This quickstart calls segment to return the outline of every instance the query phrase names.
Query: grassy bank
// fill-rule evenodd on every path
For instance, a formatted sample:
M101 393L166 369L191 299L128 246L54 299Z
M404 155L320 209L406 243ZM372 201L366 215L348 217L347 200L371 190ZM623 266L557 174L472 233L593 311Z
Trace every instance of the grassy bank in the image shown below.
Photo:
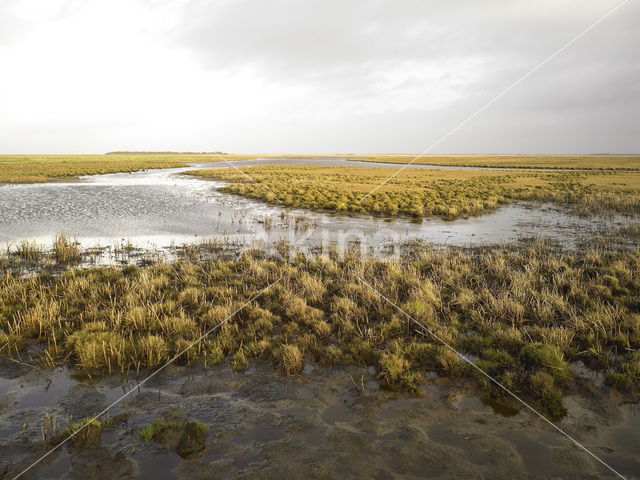
M505 168L526 168L606 170L640 170L640 156L614 156L568 155L564 156L542 155L425 155L413 161L418 155L376 155L354 156L348 158L352 160L385 163L405 164L412 162L416 164L427 164L443 166L478 167Z
M126 153L124 154L90 155L0 155L0 183L37 183L84 175L130 172L146 169L183 167L195 162L217 162L224 161L216 154L160 154ZM255 158L254 156L238 155L229 155L225 154L224 158L231 161Z
M390 168L353 168L335 167L272 166L244 168L244 174L235 169L213 169L188 172L193 175L232 182L224 191L273 203L305 208L388 215L411 215L417 217L435 215L450 218L478 214L514 200L552 201L570 206L580 213L617 213L634 214L640 212L640 173L584 172L535 172L444 170L405 170L360 202L361 198L398 171Z
M44 155L40 156L32 155L1 155L0 160L0 183L37 183L50 181L60 178L65 178L86 175L134 171L153 168L172 168L186 166L188 160L184 158L179 159L171 156L155 155Z
M231 316L227 324L186 353L179 362L214 364L226 362L236 370L245 370L255 358L268 359L286 375L300 375L305 364L376 366L381 382L389 388L418 392L429 371L448 376L476 377L483 384L488 396L500 397L502 392L482 380L458 356L420 329L363 283L363 278L377 290L514 391L534 401L552 417L563 415L562 394L580 383L569 362L580 360L593 369L603 370L608 384L623 391L640 391L640 251L593 251L563 254L543 243L512 251L460 251L420 246L402 260L383 262L353 254L279 260L260 259L248 254L234 261L181 262L157 265L143 270L135 267L68 270L58 277L44 274L18 279L7 272L0 282L0 352L23 362L39 362L49 365L65 363L90 371L109 372L158 367L205 332ZM279 279L277 283L233 316L245 302Z
M258 155L224 154L223 158L215 153L182 153L160 152L156 153L134 152L115 152L102 155L0 155L0 183L42 183L75 176L137 171L145 169L185 167L191 163L204 162L216 162L249 160L257 158L282 158L278 155L264 156ZM297 156L294 158L312 158L312 156Z

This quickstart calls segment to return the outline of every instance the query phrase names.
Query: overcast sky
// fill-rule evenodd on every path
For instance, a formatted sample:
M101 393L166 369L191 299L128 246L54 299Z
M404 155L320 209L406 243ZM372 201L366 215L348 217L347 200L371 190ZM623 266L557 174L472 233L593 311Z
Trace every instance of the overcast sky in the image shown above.
M621 0L454 1L354 0L0 0L0 153L99 153L115 150L225 151L255 153L419 153L617 5ZM640 1L632 0L513 90L438 146L433 153L640 153Z

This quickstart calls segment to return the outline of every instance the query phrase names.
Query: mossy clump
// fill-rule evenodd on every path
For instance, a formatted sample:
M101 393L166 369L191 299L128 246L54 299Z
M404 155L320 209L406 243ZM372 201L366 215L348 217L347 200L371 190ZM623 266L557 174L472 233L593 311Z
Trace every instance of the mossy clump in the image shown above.
M562 418L566 413L562 398L562 392L555 384L553 376L544 371L538 371L528 376L530 390L537 399L536 403L538 408L555 420Z
M181 457L185 458L193 456L203 451L206 447L206 441L208 433L208 428L203 424L199 422L187 422L183 428L183 433L177 447L177 452Z
M567 382L571 375L571 371L569 366L556 346L535 342L522 348L519 358L524 367L530 370L535 370L542 369L553 378L554 382L558 384L562 384Z
M206 441L208 434L208 427L200 422L194 421L180 422L176 420L167 421L158 417L152 424L145 427L140 430L140 434L147 445L157 441L161 443L166 447L175 450L178 454L184 458L195 455L203 451L206 447Z
M234 354L232 362L232 367L234 371L239 372L243 372L249 368L249 362L242 348Z
M159 418L154 420L152 424L142 428L140 431L140 435L144 440L147 445L151 444L155 440L164 432L171 429L176 430L180 430L182 427L184 425L176 421L166 421L163 419Z
M74 435L71 441L72 445L84 447L96 447L101 445L101 435L103 428L102 423L96 419L86 419L83 421L72 425L64 430L64 436L68 437L69 436Z
M637 391L640 387L640 351L634 351L627 359L620 362L619 371L605 374L605 380L607 384L623 391Z
M381 357L379 363L380 367L379 378L383 380L385 386L391 390L404 389L414 393L418 393L420 384L422 380L422 376L417 372L410 370L410 365L407 359L396 353L386 352Z

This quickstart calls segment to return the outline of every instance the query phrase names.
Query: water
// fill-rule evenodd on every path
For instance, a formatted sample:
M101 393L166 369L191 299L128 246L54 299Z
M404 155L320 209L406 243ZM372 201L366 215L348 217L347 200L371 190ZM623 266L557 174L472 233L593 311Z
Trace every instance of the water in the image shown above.
M327 472L329 478L388 478L392 477L495 478L615 478L607 470L544 422L525 410L514 416L505 416L482 403L464 379L444 379L438 391L419 397L381 391L363 394L354 389L349 377L361 375L362 368L317 368L319 375L308 381L291 380L275 375L267 362L254 362L252 376L240 375L223 365L206 370L196 367L169 366L148 385L136 390L110 413L111 418L125 410L126 421L104 427L101 444L90 448L62 447L24 478L102 478L105 471L113 478L225 478L266 476L275 478L277 472L292 472L292 477L317 476L318 471ZM72 409L82 408L82 415L73 415L74 421L99 411L111 401L117 387L130 388L135 382L134 374L87 378L68 368L19 371L19 365L0 364L0 379L18 381L0 396L3 416L0 425L0 470L15 474L46 452L41 443L41 421L46 413L64 424ZM603 391L598 403L575 396L567 404L569 415L559 425L624 475L636 476L640 471L637 457L640 420L638 403L619 404L619 396ZM181 459L170 444L156 441L148 445L140 437L140 429L152 423L155 418L174 419L194 418L208 425L209 433L205 450L193 458ZM24 398L41 391L39 406L25 406ZM458 381L467 392L452 404ZM42 389L51 380L60 386ZM102 401L97 401L96 392L106 394ZM365 373L367 381L374 379L376 374Z
M609 220L578 217L548 206L510 205L483 216L449 221L433 218L418 221L407 218L384 218L365 215L342 215L271 206L254 200L224 193L219 190L225 183L182 175L186 170L204 168L231 168L224 162L206 164L197 164L184 168L89 176L65 182L0 186L0 243L14 245L26 238L49 246L56 233L63 231L88 247L97 245L108 246L125 241L145 250L165 249L174 244L191 243L206 237L215 237L242 243L269 242L286 239L292 243L317 246L326 242L335 242L341 245L357 239L367 247L418 239L440 244L464 246L510 242L523 237L546 236L564 243L574 243L609 225ZM381 167L374 163L319 158L315 159L268 159L233 162L235 166L270 165L304 165ZM444 168L425 165L413 165L409 168ZM399 165L384 164L395 169ZM264 224L268 217L272 225Z

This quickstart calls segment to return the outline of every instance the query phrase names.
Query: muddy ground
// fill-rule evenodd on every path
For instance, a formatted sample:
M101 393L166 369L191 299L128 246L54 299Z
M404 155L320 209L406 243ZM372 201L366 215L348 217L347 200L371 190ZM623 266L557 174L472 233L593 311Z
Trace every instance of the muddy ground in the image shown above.
M431 378L420 398L380 390L374 368L325 368L308 365L303 375L293 379L285 378L266 363L253 364L247 372L237 374L224 365L211 368L170 366L109 411L110 424L89 442L70 442L57 450L20 478L154 478L208 479L213 478L376 478L498 479L503 478L617 478L613 474L535 415L519 409L493 407L480 401L479 391L470 379ZM0 478L12 478L47 451L42 441L43 418L48 414L63 426L72 416L74 422L100 411L136 385L135 375L92 378L64 368L40 371L4 359L0 364ZM623 403L620 395L585 379L586 393L565 398L569 413L558 425L621 473L632 478L640 476L640 414L638 404ZM139 432L158 418L184 424L198 420L209 428L195 452L183 459L177 452L184 432L168 431L148 445Z

